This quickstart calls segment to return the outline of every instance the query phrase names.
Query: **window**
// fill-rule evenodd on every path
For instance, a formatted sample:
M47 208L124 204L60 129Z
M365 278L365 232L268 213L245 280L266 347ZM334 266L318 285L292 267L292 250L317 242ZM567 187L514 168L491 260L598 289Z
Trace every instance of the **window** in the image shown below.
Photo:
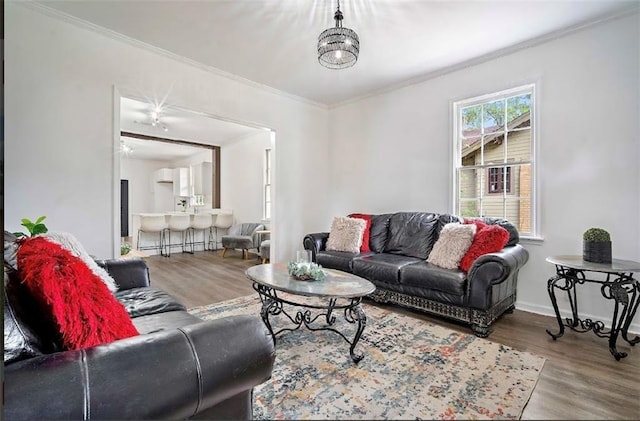
M511 186L511 167L493 167L488 169L488 178L489 182L488 189L488 193L504 193L506 185L506 192L510 194Z
M534 84L518 88L455 102L453 106L454 124L454 166L454 213L464 217L502 217L512 222L523 236L537 236L537 226L535 216L535 182L534 153L535 149L534 122Z
M264 192L264 202L263 217L265 220L269 220L271 216L271 149L265 149L264 182Z

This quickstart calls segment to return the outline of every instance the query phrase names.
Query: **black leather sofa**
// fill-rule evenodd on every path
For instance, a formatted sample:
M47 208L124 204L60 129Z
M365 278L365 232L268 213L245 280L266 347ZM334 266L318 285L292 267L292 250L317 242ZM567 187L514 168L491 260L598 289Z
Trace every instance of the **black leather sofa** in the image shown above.
M151 286L147 265L142 259L97 261L115 280L119 288L115 295L128 311L141 335L85 349L72 351L60 351L50 333L45 331L14 271L4 269L4 381L3 420L84 419L252 419L253 388L270 378L275 356L273 341L260 317L238 316L204 321L189 314L185 307L165 292Z
M508 244L499 252L484 255L475 260L468 273L458 270L445 269L425 262L443 226L450 222L462 222L461 218L455 215L420 212L400 212L391 214L372 215L370 234L370 252L352 253L325 250L329 232L307 234L302 242L305 248L312 251L314 261L324 267L349 272L369 280L375 284L378 289L368 297L381 303L392 303L470 324L476 336L485 337L491 333L490 325L502 314L515 308L518 272L528 259L528 251L518 244L519 236L517 229L508 221L498 218L480 218L486 224L498 224L509 231Z

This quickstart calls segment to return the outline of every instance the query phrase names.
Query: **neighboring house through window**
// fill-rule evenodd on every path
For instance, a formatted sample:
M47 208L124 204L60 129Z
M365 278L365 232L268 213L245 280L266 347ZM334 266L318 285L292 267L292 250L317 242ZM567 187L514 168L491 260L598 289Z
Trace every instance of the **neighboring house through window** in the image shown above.
M458 101L453 104L454 126L454 213L466 217L502 217L512 222L523 236L537 237L537 228L535 210L534 152L535 148L534 123L534 84L509 90Z
M270 220L271 214L271 149L265 149L265 162L264 169L265 167L264 176L264 201L263 218L266 220Z

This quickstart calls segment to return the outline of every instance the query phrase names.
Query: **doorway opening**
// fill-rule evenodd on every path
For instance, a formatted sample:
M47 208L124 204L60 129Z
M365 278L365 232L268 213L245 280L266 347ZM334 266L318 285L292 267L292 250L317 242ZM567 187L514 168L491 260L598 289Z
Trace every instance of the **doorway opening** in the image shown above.
M260 222L271 227L275 217L274 209L270 209L265 219L264 203L275 203L275 180L270 180L270 189L264 189L264 153L267 148L273 156L269 170L275 172L275 131L254 124L234 121L179 107L164 107L159 114L150 102L127 96L121 96L115 89L115 95L118 103L115 146L118 152L114 161L115 170L114 181L118 213L114 212L114 229L117 233L116 245L119 250L124 225L128 225L128 240L137 235L132 215L141 213L168 212L203 210L232 213L236 222ZM140 154L146 149L165 149L169 148L194 148L182 156L153 157L152 151L147 159ZM163 183L169 171L187 167L185 184L168 188L169 182ZM127 179L128 197L121 196L120 179ZM127 216L120 205L127 201ZM143 176L136 181L136 173ZM125 217L128 223L120 224ZM270 198L264 198L265 190ZM181 204L183 197L185 206Z

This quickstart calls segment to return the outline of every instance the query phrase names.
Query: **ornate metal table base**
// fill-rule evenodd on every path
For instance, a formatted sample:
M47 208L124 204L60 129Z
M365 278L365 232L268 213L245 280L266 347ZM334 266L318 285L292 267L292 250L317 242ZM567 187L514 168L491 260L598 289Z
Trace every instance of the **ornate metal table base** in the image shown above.
M271 335L276 345L276 336L285 331L295 331L303 325L311 331L325 330L335 332L350 344L350 355L355 364L364 358L364 354L355 354L354 350L366 326L366 316L360 305L363 297L350 298L348 303L343 305L337 305L336 298L330 298L327 306L295 303L278 296L275 289L254 282L253 287L258 293L262 303L261 316ZM351 324L357 324L356 332L353 340L348 339L343 333L332 327L336 320L333 310L344 310L344 319ZM269 316L283 314L295 325L291 328L283 328L275 332L269 320ZM295 316L290 315L284 308L284 304L306 308L296 312ZM311 326L318 318L324 318L326 325L322 326ZM320 313L312 317L311 309L320 309Z
M606 280L595 280L586 278L585 271L556 264L556 270L557 274L549 279L547 287L550 298L552 302L559 328L559 333L553 333L547 328L546 332L555 340L564 334L565 326L577 332L584 332L593 331L597 336L609 339L609 350L616 360L626 357L627 353L618 351L616 345L617 339L620 333L623 339L632 346L640 342L640 337L629 338L628 330L640 302L640 283L632 277L632 273L624 273L606 272ZM614 310L611 328L607 329L602 321L594 321L590 319L581 320L578 316L578 305L576 295L576 285L586 282L601 284L601 293L604 298L614 300ZM560 314L555 293L556 288L567 292L573 317L563 320Z

